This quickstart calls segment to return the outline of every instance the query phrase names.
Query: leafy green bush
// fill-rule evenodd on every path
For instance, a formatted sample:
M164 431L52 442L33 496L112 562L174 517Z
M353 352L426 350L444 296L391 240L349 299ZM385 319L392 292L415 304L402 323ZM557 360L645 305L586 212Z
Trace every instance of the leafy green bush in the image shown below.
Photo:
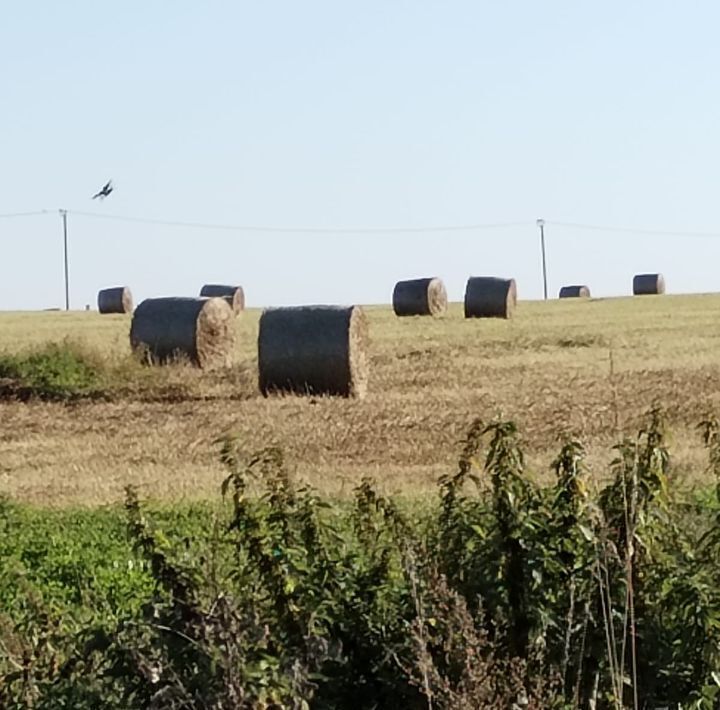
M608 485L596 495L589 493L581 443L565 441L553 466L556 484L540 488L526 472L519 435L511 421L473 422L464 442L456 471L440 479L438 500L411 508L379 494L370 480L360 481L351 504L322 500L312 489L294 486L279 449L269 448L247 457L232 440L223 441L221 457L228 470L222 502L150 512L129 489L124 510L43 513L0 502L0 707L209 708L532 708L715 707L720 695L720 490L686 500L672 490L670 460L660 411L653 409L638 436L618 443ZM702 425L711 468L720 482L720 424L710 419Z
M104 383L104 371L100 362L81 348L68 342L47 344L40 349L17 355L0 354L0 396L27 399L33 397L49 400L65 400L86 397L97 397L103 395Z

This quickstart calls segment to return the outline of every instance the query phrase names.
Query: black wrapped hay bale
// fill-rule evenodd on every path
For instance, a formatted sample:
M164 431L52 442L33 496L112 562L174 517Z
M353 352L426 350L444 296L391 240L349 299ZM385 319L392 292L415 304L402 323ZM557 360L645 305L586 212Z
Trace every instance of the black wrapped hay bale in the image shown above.
M396 315L401 316L427 315L436 316L444 313L447 309L447 295L445 287L441 279L434 277L400 281L396 284L393 293L393 308Z
M244 291L242 287L238 286L215 284L206 284L201 288L200 297L220 297L225 299L231 307L234 313L238 314L244 310L245 306L245 302Z
M464 311L466 319L472 317L481 318L488 317L511 318L517 302L517 287L514 279L504 279L493 277L470 277L467 282L464 303Z
M633 281L633 295L659 295L665 293L665 281L663 275L658 273L651 273L649 274L639 274L634 276Z
M573 285L569 286L565 286L560 289L559 298L589 298L591 294L588 286L582 285Z
M367 349L367 324L364 312L360 307L301 306L265 310L260 319L258 343L259 386L263 395L280 392L308 395L335 395L347 397L363 397L366 393L368 374Z
M143 353L149 364L164 364L185 356L196 366L206 368L227 364L233 343L233 333L232 329L233 311L223 298L157 298L144 300L135 311L132 322L130 336L132 350Z
M131 292L129 288L120 286L100 290L97 297L98 311L102 314L123 314L132 313L133 307L133 301Z

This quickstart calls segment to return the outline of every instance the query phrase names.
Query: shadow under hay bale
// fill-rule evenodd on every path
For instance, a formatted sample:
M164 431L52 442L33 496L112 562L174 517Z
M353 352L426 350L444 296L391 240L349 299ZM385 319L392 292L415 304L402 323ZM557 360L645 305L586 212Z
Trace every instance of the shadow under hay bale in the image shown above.
M633 281L633 295L659 295L665 293L665 281L663 275L658 273L651 273L649 274L639 274L634 276Z
M233 333L232 329L233 311L223 298L157 298L144 300L135 311L131 325L130 340L133 351L140 353L149 364L166 364L185 357L197 367L210 368L228 364L233 343Z
M517 287L514 279L504 279L493 277L470 277L467 282L464 303L465 318L482 318L486 317L511 318L517 303Z
M569 286L565 286L560 289L559 296L560 299L567 298L588 298L591 296L589 287L582 285L573 285Z
M393 293L393 308L396 315L401 316L429 315L436 316L444 313L447 309L447 294L443 282L437 277L400 281L396 284Z
M97 297L98 311L102 314L125 314L132 313L133 307L133 299L130 289L126 287L113 287L100 290Z
M258 345L259 386L263 396L275 392L309 395L332 395L361 398L366 394L368 376L367 345L367 320L361 307L304 306L265 310L260 319Z
M245 309L245 302L244 291L242 287L238 286L215 284L206 284L201 288L200 297L220 297L225 299L231 307L234 313L239 314Z

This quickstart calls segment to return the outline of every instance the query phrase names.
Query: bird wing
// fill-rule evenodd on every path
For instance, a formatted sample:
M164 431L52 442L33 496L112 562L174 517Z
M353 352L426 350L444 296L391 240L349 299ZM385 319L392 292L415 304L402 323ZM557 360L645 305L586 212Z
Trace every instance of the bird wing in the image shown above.
M108 196L113 190L112 184L112 180L109 180L101 189L101 190L92 196L92 199L101 198Z

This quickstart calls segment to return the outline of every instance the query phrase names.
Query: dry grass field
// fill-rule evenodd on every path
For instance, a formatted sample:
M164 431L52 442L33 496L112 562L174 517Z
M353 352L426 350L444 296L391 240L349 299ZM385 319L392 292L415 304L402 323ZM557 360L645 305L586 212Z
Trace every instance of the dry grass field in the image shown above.
M97 353L132 382L109 401L62 403L0 401L0 491L17 500L44 505L97 504L119 501L126 483L136 484L144 497L177 500L215 495L223 476L216 440L224 434L235 434L248 454L270 444L280 445L297 477L332 495L348 494L363 475L372 475L386 492L413 495L432 488L437 477L455 465L459 442L472 419L478 416L488 420L498 415L516 420L524 437L529 468L538 476L547 476L560 437L570 434L580 437L588 449L590 465L598 479L604 477L614 441L635 433L643 413L655 403L666 407L672 433L673 475L678 485L693 484L706 476L696 425L709 411L720 411L720 294L537 302L520 302L514 321L463 320L461 304L453 304L445 318L396 318L388 307L369 307L371 377L368 396L362 401L323 398L263 397L258 393L256 347L259 311L247 311L238 319L234 364L229 370L203 373L181 365L154 371L135 364L129 356L128 334L130 317L81 312L0 313L0 351L13 353L65 337Z

